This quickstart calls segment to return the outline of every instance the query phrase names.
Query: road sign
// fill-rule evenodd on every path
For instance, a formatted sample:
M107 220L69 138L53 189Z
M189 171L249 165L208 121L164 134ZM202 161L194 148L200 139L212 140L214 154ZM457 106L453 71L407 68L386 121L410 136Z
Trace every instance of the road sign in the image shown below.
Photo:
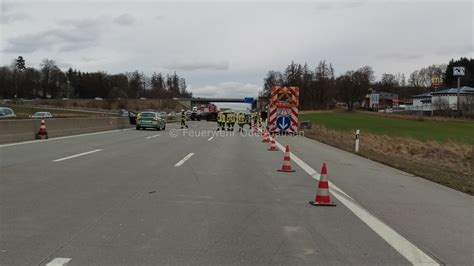
M249 97L245 97L244 100L245 103L253 103L254 99L255 98Z
M380 94L370 94L370 102L369 106L371 107L375 107L379 105Z
M279 114L279 116L289 116L288 109L280 109L277 111Z
M453 67L453 76L464 76L465 74L465 68L463 67Z
M270 132L279 131L284 131L288 133L297 133L298 129L298 118L299 96L299 87L288 87L276 86L272 88L270 100L270 108L268 124ZM284 117L286 118L279 118Z
M435 87L436 88L440 86L442 82L442 78L440 77L433 77L431 81L432 88L433 87Z
M282 131L286 131L291 125L291 119L287 116L279 116L276 121L276 125L279 130Z

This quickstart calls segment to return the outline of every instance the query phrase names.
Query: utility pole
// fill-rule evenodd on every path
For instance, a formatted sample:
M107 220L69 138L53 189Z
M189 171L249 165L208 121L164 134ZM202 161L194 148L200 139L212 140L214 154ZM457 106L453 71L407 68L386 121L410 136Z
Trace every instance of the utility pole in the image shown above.
M453 67L453 76L456 76L457 78L457 104L456 108L459 115L461 111L460 104L460 82L461 76L464 76L465 74L465 68L463 67Z
M457 79L457 109L459 113L460 110L460 76L458 76Z

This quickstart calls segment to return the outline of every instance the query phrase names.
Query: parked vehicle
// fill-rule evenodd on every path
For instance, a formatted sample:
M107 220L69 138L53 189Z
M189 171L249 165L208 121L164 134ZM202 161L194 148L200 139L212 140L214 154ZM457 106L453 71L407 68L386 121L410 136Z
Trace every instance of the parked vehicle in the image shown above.
M38 112L34 113L31 117L32 118L51 118L53 117L51 113L49 112Z
M149 128L154 128L159 131L160 130L165 130L166 126L166 119L165 119L157 112L142 112L137 115L136 122L136 128L137 130Z
M12 118L16 118L16 116L14 112L11 108L4 107L0 107L0 119Z
M120 116L125 117L129 116L129 112L125 109L120 109L118 113L119 115Z
M217 113L218 109L216 105L212 104L208 104L207 106L203 105L201 105L200 109L196 114L195 118L196 120L201 121L199 120L213 121L217 121ZM194 119L190 118L193 120L195 120Z

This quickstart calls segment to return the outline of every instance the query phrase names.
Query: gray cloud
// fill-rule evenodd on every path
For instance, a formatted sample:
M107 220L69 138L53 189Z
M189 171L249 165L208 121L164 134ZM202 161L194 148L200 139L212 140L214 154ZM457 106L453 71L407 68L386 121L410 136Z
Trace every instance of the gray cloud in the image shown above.
M466 55L470 54L474 52L474 48L472 44L460 44L459 46L453 47L444 47L437 49L436 54L439 55L443 56L448 55L454 55L452 54L459 55Z
M186 78L188 85L203 94L212 95L224 91L231 96L247 84L262 84L262 79L270 69L282 71L291 60L300 63L307 62L313 68L322 58L332 63L337 74L367 64L373 66L377 74L402 72L407 73L426 65L445 62L459 56L472 56L472 3L468 1L453 5L448 0L436 1L378 1L322 0L317 3L306 1L276 3L269 9L267 4L231 3L227 4L205 3L194 4L182 3L138 3L127 1L111 5L102 1L73 1L66 5L57 1L28 2L7 7L8 13L0 11L0 15L24 12L32 16L35 23L14 22L2 28L1 52L6 64L21 53L30 62L39 62L45 57L72 64L84 71L106 70L111 73L140 69L149 75L155 71L166 72L177 70L180 75ZM132 25L124 26L114 21L124 13L135 19ZM456 18L455 26L441 19L428 20L419 14L426 14L438 18ZM233 87L221 82L238 81L243 83ZM132 21L125 16L122 22L126 24ZM238 94L246 95L250 90Z
M11 23L16 21L31 20L31 16L25 13L15 13L5 14L5 13L0 16L0 23L2 24L6 24Z
M32 17L28 14L23 12L15 12L16 4L12 2L1 2L0 5L0 24L8 24L16 21L31 20Z
M224 82L216 85L208 85L201 87L193 88L192 86L190 89L194 96L201 97L234 97L238 98L251 97L256 97L258 91L262 89L259 85L247 83L235 82Z
M135 19L132 15L128 14L123 14L113 19L114 23L124 26L129 26L134 24L135 23Z
M47 31L42 33L21 35L10 39L7 42L7 46L4 50L5 52L16 53L31 53L37 50L42 49L49 50L55 42L54 37L53 39Z
M183 62L179 62L164 66L168 69L173 70L195 71L196 70L228 70L229 68L229 61L224 60L224 61L215 62L207 61L197 61Z
M326 1L320 2L315 5L315 9L318 11L332 10L335 9L355 8L361 7L367 4L368 0L362 0L358 1L350 1L342 2Z
M387 53L376 55L375 58L382 59L401 60L413 60L423 58L424 55L423 54L411 53L399 53L396 52L392 53Z
M97 18L93 19L73 20L64 20L59 22L60 26L49 30L47 30L32 34L26 34L14 37L7 40L6 52L17 53L31 53L40 50L51 50L56 49L60 52L66 52L84 49L97 44L99 38L102 31L101 23L103 22L103 18Z

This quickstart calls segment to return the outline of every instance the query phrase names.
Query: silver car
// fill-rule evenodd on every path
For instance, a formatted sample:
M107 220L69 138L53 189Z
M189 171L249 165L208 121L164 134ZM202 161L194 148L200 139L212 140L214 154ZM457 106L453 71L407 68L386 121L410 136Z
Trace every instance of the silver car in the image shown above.
M34 113L31 117L32 118L51 118L53 117L51 113L49 112L38 112Z
M12 118L16 118L16 116L14 112L11 108L4 107L0 107L0 119Z

